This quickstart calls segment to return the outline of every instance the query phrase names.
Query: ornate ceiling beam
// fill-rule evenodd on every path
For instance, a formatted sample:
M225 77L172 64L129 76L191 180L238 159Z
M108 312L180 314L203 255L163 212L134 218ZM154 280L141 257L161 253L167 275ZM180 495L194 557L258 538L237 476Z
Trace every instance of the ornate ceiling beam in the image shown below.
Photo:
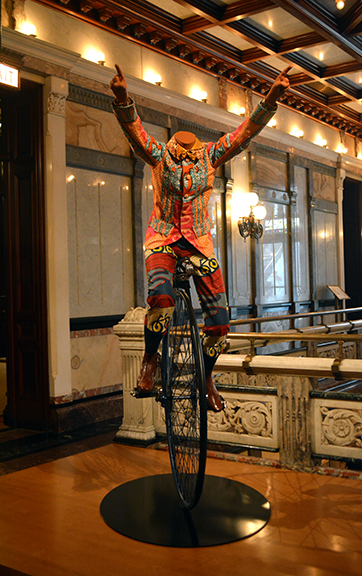
M275 4L307 25L326 39L340 48L357 60L362 64L362 49L357 43L345 36L339 32L338 23L331 14L323 10L320 5L311 0L307 2L303 0L299 3L295 0L272 0Z
M222 76L240 87L248 88L262 96L268 89L279 72L263 62L256 62L255 58L262 58L269 54L276 55L282 44L252 29L254 42L265 43L267 48L256 47L243 52L220 40L202 32L188 36L182 35L182 21L155 7L154 12L151 4L140 0L83 0L82 6L75 0L69 0L67 4L60 0L38 0L43 4L68 14L111 33L119 36L217 77ZM292 61L302 71L292 76L292 86L287 97L282 99L282 104L334 127L338 124L337 108L342 107L347 131L362 130L361 126L357 123L355 112L340 105L342 103L360 96L358 89L351 92L351 86L340 79L324 79L323 82L333 85L334 94L330 90L324 94L313 88L313 81L320 80L327 69L305 60L298 52L291 52L280 57L288 62ZM351 71L353 64L347 63L338 67L341 74ZM250 32L250 27L238 26L244 22L232 22L236 29ZM315 35L304 41L319 41ZM330 73L339 71L335 67L331 68Z
M362 4L360 0L356 0L354 4L350 7L348 11L341 19L340 25L340 29L341 33L346 34L353 34L353 32L362 21Z
M239 0L239 1L225 7L221 17L217 24L222 25L262 12L269 9L274 8L273 2L270 0L255 0L251 3L250 0ZM215 23L199 16L192 16L183 20L183 34L191 34L215 26Z
M207 0L173 0L177 3L189 9L193 12L198 16L215 25L219 22L222 16L223 12L223 8Z

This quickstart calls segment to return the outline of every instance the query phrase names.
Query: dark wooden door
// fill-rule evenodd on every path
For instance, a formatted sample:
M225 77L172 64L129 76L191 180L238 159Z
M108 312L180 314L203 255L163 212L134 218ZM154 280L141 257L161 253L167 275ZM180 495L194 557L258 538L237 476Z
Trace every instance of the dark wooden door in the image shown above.
M44 197L42 169L42 90L41 86L23 82L21 91L11 92L4 90L0 91L2 120L1 143L2 180L4 232L4 283L6 318L5 327L7 355L8 389L8 405L4 415L4 422L10 425L41 430L47 429L49 409L48 365L47 358L47 326Z
M361 235L362 231L362 183L347 178L344 183L343 204L343 223L344 245L345 275L345 290L350 299L346 301L347 308L362 307L362 239ZM350 314L349 319L360 318L362 314Z

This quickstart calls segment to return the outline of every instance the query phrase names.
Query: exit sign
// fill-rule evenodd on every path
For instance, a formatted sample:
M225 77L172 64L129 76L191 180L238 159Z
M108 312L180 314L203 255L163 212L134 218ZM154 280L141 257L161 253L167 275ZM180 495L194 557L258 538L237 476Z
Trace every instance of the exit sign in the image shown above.
M15 88L20 88L20 79L19 70L13 67L0 63L0 84Z

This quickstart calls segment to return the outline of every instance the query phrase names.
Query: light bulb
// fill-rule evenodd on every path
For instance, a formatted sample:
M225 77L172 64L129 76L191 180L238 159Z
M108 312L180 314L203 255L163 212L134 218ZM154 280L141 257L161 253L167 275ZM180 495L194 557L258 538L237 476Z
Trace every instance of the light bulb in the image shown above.
M337 9L342 10L344 8L345 4L346 3L342 0L336 0L336 5Z
M244 197L245 198L245 202L247 203L249 207L253 207L257 205L259 201L259 198L257 193L253 192L248 192L250 193L246 193Z
M26 35L32 36L36 36L36 29L35 25L29 22L26 22L22 24L19 29L20 32Z
M261 220L265 218L266 214L266 210L265 206L261 205L258 205L253 208L253 213L256 220Z
M156 73L151 70L148 70L144 75L144 80L150 83L161 86L161 80L162 80L160 75Z

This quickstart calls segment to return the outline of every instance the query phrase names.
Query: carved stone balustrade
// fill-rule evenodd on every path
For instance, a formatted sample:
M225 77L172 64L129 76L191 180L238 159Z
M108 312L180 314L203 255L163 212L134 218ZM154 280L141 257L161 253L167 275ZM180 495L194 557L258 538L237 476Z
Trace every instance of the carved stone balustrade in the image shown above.
M144 352L144 320L146 312L144 308L138 307L129 311L125 316L113 329L119 340L119 347L121 352L122 362L122 370L124 413L122 424L115 438L133 440L147 443L155 439L156 433L153 421L153 409L154 399L137 399L130 395L136 384L139 373Z

